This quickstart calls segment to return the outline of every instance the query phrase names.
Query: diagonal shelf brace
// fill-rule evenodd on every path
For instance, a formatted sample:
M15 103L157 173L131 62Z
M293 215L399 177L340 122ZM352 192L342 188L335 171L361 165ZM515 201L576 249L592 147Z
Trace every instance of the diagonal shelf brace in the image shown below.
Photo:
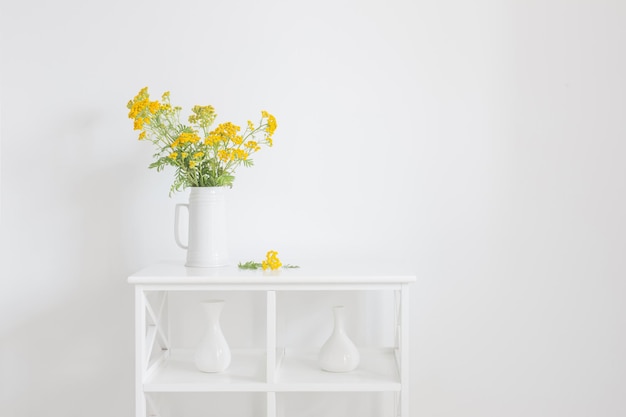
M162 292L163 296L161 297L159 306L158 311L158 315L153 309L149 299L146 296L145 301L146 309L149 317L154 324L156 330L155 341L158 335L160 347L165 349L169 349L170 345L168 338L164 331L162 318L165 305L167 301L167 292Z

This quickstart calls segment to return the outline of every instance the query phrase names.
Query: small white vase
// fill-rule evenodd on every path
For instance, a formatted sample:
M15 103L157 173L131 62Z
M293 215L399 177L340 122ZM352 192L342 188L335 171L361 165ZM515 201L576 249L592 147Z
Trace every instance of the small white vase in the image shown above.
M195 364L198 369L203 372L221 372L227 369L231 361L231 354L230 349L221 329L220 321L221 312L224 304L224 300L208 300L201 303L201 305L205 314L206 328L204 336L196 350L195 355Z
M344 306L333 306L334 324L334 329L332 334L322 347L319 353L319 365L323 370L331 372L348 372L356 369L360 361L360 355L358 350L345 331L345 310Z
M175 239L178 246L187 250L187 254L185 266L192 267L215 267L228 265L228 242L226 214L226 197L229 187L191 187L188 204L177 204L175 211ZM183 244L180 238L179 227L180 209L183 207L187 208L189 214L188 235L188 245Z

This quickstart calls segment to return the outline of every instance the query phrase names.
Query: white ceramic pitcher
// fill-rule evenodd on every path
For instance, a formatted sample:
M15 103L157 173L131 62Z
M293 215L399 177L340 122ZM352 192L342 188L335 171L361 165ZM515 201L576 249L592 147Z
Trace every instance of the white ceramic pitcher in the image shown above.
M190 192L189 203L177 204L175 210L175 239L178 246L187 250L187 254L185 266L192 267L215 267L228 265L228 243L226 213L226 196L228 187L192 187ZM188 244L186 245L180 240L180 211L183 207L187 208L189 216L188 229Z

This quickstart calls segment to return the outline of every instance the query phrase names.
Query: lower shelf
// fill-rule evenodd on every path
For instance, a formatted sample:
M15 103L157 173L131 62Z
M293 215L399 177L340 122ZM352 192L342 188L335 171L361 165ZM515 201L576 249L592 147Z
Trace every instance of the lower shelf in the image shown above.
M266 356L264 350L231 350L231 364L226 371L218 373L205 373L198 370L194 363L194 351L189 349L174 349L171 353L144 383L144 392L211 392L220 391L243 392L262 392L267 391L265 377L265 364Z
M284 354L277 371L277 379L273 390L280 392L311 392L315 391L319 392L338 391L350 392L377 391L400 391L401 387L393 348L359 348L360 358L360 365L354 371L343 373L337 373L322 371L319 367L317 359L318 352L310 350L285 349Z
M145 392L321 392L338 391L351 392L400 391L401 387L393 348L360 349L361 361L358 368L352 372L342 373L327 372L320 369L317 362L317 351L312 350L279 349L275 381L266 380L266 351L261 349L232 350L231 366L223 373L204 373L197 370L193 362L194 350L172 350L170 354L144 383L143 388Z

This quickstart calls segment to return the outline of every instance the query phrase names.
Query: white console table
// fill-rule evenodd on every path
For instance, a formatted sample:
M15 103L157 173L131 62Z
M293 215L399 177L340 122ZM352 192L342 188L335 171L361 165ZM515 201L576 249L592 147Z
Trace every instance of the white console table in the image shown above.
M136 388L136 417L162 416L154 396L170 393L204 393L227 392L252 393L265 396L265 416L279 417L280 394L290 392L308 393L315 392L391 392L394 397L394 410L387 414L397 417L409 417L409 284L416 280L413 274L393 272L388 268L375 268L363 266L324 267L288 269L273 272L241 270L235 266L215 268L186 268L180 263L162 263L145 268L130 276L127 281L135 286ZM360 350L361 362L356 371L345 373L332 373L323 371L315 364L315 345L309 350L292 349L288 346L278 346L277 317L284 313L278 308L277 299L301 291L390 291L393 295L393 310L394 342L389 346L382 346ZM263 321L266 345L257 349L231 347L232 359L229 369L222 373L202 373L194 368L192 349L179 349L172 337L168 316L172 313L169 300L173 294L236 292L254 292L264 299L266 317Z

